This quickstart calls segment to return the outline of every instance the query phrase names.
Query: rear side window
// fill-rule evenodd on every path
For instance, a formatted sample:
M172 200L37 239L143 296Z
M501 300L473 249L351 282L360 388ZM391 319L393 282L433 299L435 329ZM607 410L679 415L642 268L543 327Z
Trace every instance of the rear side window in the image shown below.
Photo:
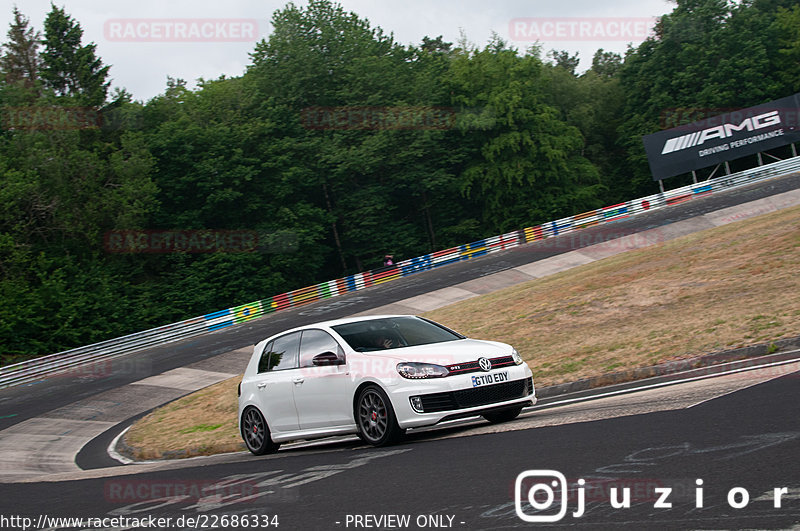
M270 342L265 347L259 360L258 369L259 373L267 372L269 369L269 365L270 357L268 353L272 352L272 347L275 342Z
M297 366L300 341L300 332L295 332L278 338L268 343L259 361L258 373L264 372L296 368Z

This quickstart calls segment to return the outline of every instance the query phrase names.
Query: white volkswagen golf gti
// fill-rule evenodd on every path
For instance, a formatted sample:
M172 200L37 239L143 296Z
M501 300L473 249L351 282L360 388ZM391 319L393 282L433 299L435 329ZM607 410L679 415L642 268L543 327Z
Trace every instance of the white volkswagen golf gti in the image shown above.
M490 422L507 422L518 416L522 408L536 402L532 372L515 349L504 343L467 338L435 322L420 317L399 315L353 318L324 322L293 329L268 338L256 344L239 389L238 414L241 434L249 450L257 455L275 451L283 441L356 433L368 444L379 446L393 443L409 428L433 425L446 420L480 415Z

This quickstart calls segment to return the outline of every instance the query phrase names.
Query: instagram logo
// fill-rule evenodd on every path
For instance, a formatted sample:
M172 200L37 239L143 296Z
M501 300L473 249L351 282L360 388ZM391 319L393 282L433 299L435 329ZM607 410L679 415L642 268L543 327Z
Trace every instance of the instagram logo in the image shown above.
M528 522L558 522L566 516L568 491L567 480L563 474L554 470L526 470L516 477L514 494L516 515L522 520ZM556 513L547 510L553 509L557 494L559 499ZM524 510L529 507L538 514L531 514ZM573 516L580 517L581 513Z
M577 501L577 507L571 516L580 519L586 513L586 489L591 488L594 492L592 499L598 501L608 501L612 509L630 509L634 490L636 500L646 499L653 500L653 509L671 509L673 505L671 498L674 488L663 486L659 480L614 480L609 478L589 486L583 478L569 484L563 473L553 470L536 469L524 471L517 476L514 486L515 511L518 517L525 522L557 522L563 519L567 512L568 499L571 493ZM730 507L736 510L746 508L750 501L750 494L744 487L732 487L727 494L727 500ZM704 507L704 480L698 477L695 481L695 508L700 509ZM773 488L773 508L782 508L782 497L788 493L788 487ZM570 484L576 487L572 492L569 488ZM603 488L608 485L608 492Z

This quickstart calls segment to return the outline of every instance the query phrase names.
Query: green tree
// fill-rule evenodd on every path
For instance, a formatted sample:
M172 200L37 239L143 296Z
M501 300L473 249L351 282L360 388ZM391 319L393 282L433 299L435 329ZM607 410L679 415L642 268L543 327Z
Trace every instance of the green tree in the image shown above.
M461 189L468 197L480 197L483 220L493 231L502 231L583 211L598 206L598 197L601 187L596 169L581 154L583 139L578 129L562 122L557 109L546 102L542 61L535 55L520 56L496 36L483 50L462 54L453 61L450 80L454 103L473 109L482 109L495 117L493 127L478 131L465 131L465 141L472 149L470 159L460 176Z
M624 188L628 177L618 169L626 153L617 145L617 128L621 125L625 98L618 77L612 73L614 63L622 59L617 55L600 50L595 55L592 68L580 76L575 76L559 66L546 64L543 69L543 86L546 102L558 111L558 115L565 123L578 129L583 139L581 153L597 170L601 186L594 190L605 204L614 203L627 199Z
M548 55L552 60L555 65L562 68L571 74L575 75L580 62L579 54L570 55L568 51L551 50Z
M614 52L606 52L601 48L596 51L593 57L591 71L595 72L598 75L607 78L614 78L618 73L622 65L622 57L618 54Z
M1 312L0 342L4 347L2 353L6 361L33 354L44 354L97 341L139 329L143 324L136 320L136 301L127 279L137 271L106 256L102 246L104 232L113 228L141 226L155 206L155 188L149 177L153 163L140 133L127 132L114 144L89 140L77 130L27 130L14 130L0 141L0 241L0 292L7 303Z
M454 156L447 141L448 131L413 124L405 126L394 121L403 114L420 118L442 110L437 108L450 103L442 83L442 74L448 70L450 44L440 38L424 40L421 48L403 48L381 30L329 1L313 1L304 9L290 4L273 16L274 32L267 41L257 44L249 74L257 79L262 102L261 116L276 124L286 154L284 166L275 169L327 213L330 230L328 241L335 254L330 262L338 264L337 274L381 265L378 258L388 251L403 256L420 254L437 244L437 216L433 210L452 178L448 163ZM330 121L333 115L345 122Z
M79 23L66 13L63 9L51 4L51 10L45 19L44 30L41 75L46 87L54 91L57 96L67 96L75 99L82 105L98 107L105 102L110 82L106 81L110 66L103 66L102 60L95 55L96 46L93 42L82 47L81 42L83 31Z
M0 57L0 67L7 83L15 83L22 80L29 85L35 84L38 79L38 71L41 64L37 50L39 45L40 34L33 29L28 27L29 21L15 6L13 10L14 21L10 25L8 33L8 42L2 46L3 51Z
M774 21L774 29L779 36L778 41L779 46L777 57L775 57L776 69L781 81L781 91L786 94L790 94L800 92L800 5L795 5L790 8L780 6Z

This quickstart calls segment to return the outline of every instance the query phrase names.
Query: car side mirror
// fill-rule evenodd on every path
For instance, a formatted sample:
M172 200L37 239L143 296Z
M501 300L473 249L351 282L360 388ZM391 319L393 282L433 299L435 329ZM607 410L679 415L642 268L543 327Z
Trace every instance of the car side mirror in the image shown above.
M344 359L340 357L334 352L327 351L317 355L313 357L312 362L313 366L321 366L342 365L345 363Z

